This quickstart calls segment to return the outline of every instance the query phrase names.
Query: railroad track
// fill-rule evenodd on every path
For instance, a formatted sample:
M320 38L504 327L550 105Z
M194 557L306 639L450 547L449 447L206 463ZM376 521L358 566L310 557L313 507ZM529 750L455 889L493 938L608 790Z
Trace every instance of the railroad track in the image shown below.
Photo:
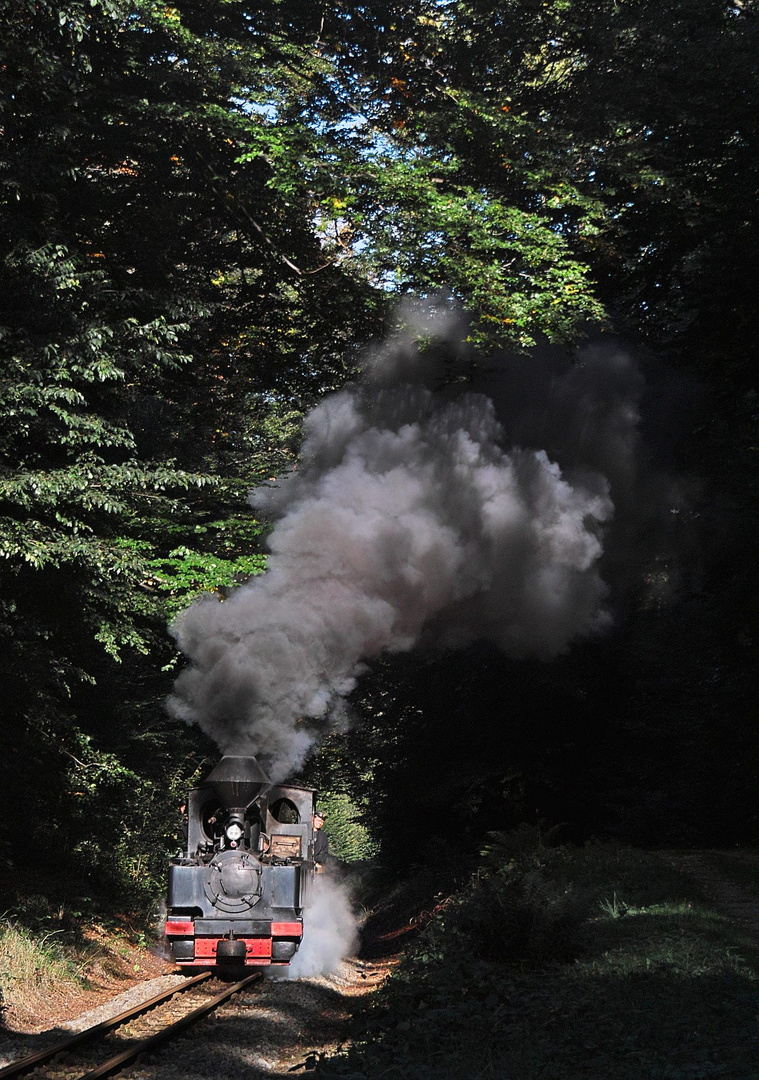
M261 972L253 973L240 981L226 986L223 991L209 994L205 983L214 977L209 971L189 979L139 1005L108 1020L63 1039L46 1049L19 1059L0 1069L0 1080L33 1073L35 1080L94 1080L114 1074L213 1011L217 1006L262 978ZM201 1004L195 1003L198 996L203 999Z

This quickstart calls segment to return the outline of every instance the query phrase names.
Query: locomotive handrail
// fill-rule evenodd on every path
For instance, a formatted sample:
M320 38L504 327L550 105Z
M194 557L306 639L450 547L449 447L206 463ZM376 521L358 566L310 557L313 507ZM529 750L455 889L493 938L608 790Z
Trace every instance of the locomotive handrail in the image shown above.
M171 998L175 995L212 977L212 972L204 972L178 984L138 1005L96 1025L75 1033L45 1049L39 1051L10 1063L0 1069L0 1080L7 1080L11 1077L30 1071L38 1065L90 1039L131 1019Z

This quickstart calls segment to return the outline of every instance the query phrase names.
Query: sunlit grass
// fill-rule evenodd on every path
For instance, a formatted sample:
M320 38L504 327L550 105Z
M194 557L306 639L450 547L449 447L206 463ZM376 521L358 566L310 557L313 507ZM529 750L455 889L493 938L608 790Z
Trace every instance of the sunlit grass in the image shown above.
M640 906L631 905L618 898L615 892L611 900L605 899L600 902L600 910L609 918L613 920L625 917L632 917L644 915L659 916L687 916L697 915L701 917L719 920L723 917L699 905L694 905L693 901L677 901Z
M51 991L60 995L84 985L88 955L64 947L62 941L63 931L51 930L35 934L7 914L0 918L0 1001L4 1010L22 1017L33 1017L50 999Z

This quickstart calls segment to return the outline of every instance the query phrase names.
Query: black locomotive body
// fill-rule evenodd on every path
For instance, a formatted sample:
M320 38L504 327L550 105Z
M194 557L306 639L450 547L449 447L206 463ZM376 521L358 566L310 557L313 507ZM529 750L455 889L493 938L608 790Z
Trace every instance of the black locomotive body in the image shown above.
M305 787L272 785L254 757L224 756L203 784L190 792L187 804L187 848L184 857L172 860L169 872L168 905L165 933L177 964L190 966L288 965L298 948L303 936L303 913L308 904L314 870L312 818L316 792Z

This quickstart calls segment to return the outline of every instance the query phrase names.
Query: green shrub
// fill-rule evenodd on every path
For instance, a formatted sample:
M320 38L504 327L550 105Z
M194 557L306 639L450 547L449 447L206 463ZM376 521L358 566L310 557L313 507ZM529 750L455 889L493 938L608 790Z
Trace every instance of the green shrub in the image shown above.
M342 861L349 863L363 861L371 858L377 854L377 846L366 827L360 820L360 809L346 793L325 791L319 795L319 807L328 813L324 828L329 841L330 852Z
M553 961L565 962L574 959L579 949L579 932L585 917L585 908L570 888L555 896L550 883L537 871L520 874L514 871L503 871L485 876L475 882L458 902L453 918L467 938L473 955L490 961L539 963Z
M481 867L464 887L436 899L430 919L389 979L358 1016L350 1050L319 1062L318 1075L337 1080L470 1080L471 1076L528 1080L580 1080L587 1077L627 1080L724 1076L744 1080L759 1076L759 1039L752 1033L759 1004L759 950L744 929L702 902L701 890L664 856L603 843L583 847L545 848L535 829L490 836Z

